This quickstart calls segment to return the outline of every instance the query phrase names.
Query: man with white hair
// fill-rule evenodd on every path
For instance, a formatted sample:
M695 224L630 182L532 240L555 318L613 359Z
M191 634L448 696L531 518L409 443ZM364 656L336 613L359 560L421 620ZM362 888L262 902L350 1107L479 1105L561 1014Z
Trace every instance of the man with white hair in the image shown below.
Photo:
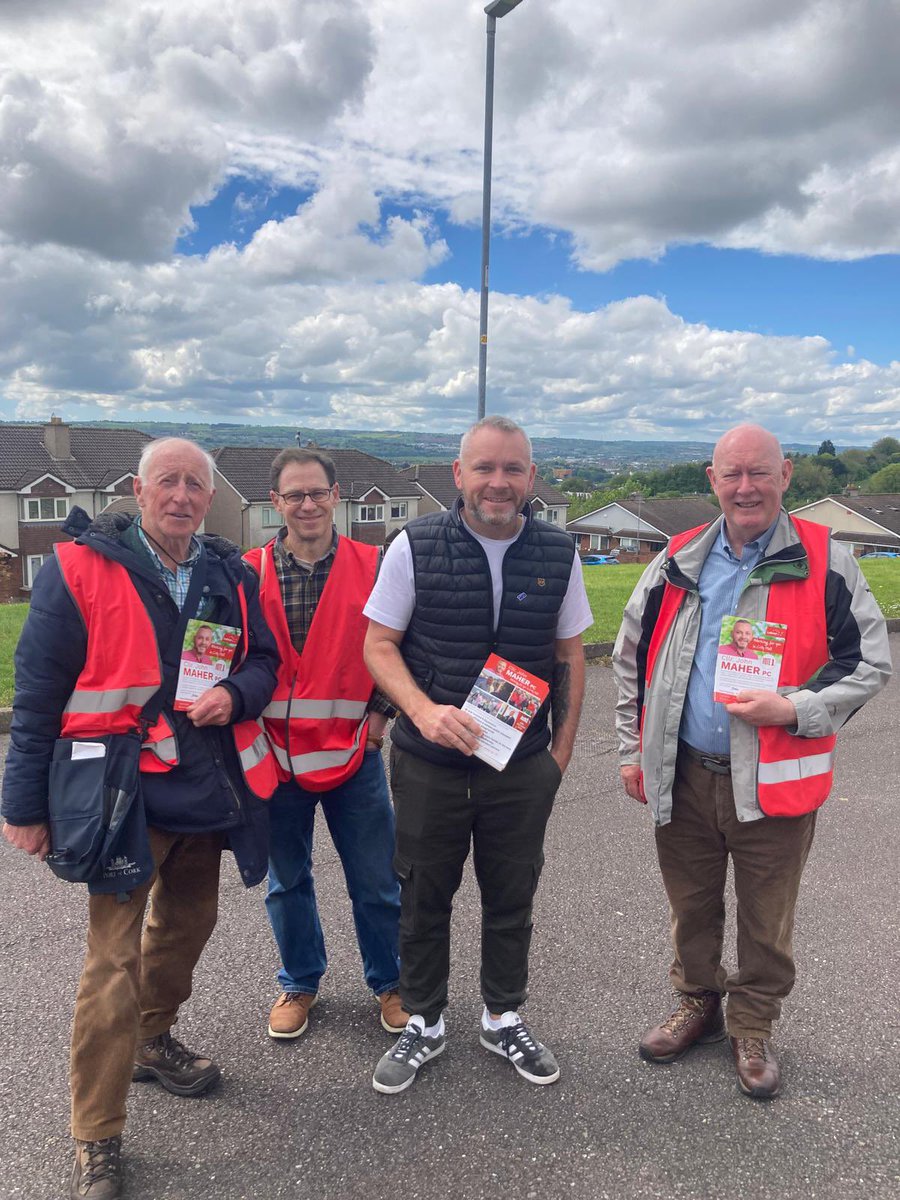
M118 737L140 736L139 774L149 853L143 878L127 855L112 860L109 875L89 882L88 947L76 1003L71 1054L72 1133L77 1143L69 1196L113 1200L121 1194L120 1143L131 1080L155 1080L175 1096L196 1097L220 1077L217 1064L187 1049L169 1032L191 991L193 970L216 922L221 851L233 850L244 884L261 882L267 865L266 799L276 787L275 767L258 718L270 699L276 679L277 649L259 610L256 581L231 542L197 534L214 494L211 458L191 441L164 438L147 446L134 485L140 516L104 513L93 521L77 507L64 528L76 540L59 544L35 581L30 609L16 652L16 682L10 750L3 782L3 833L13 845L43 860L51 849L47 810L50 768L61 745L72 749L72 759L103 758ZM240 630L231 674L180 711L173 706L186 623L190 617ZM142 937L142 921L149 896L151 908Z
M768 1101L780 1092L780 1068L771 1044L772 1027L794 982L792 931L800 879L812 843L817 811L830 791L837 731L889 680L890 664L885 622L848 548L831 540L829 528L788 516L781 504L793 471L773 434L756 425L740 425L720 438L707 473L723 513L714 523L677 535L646 569L626 607L613 658L619 692L617 715L622 782L629 797L649 805L655 822L657 855L670 904L674 957L668 974L678 1001L673 1013L644 1033L638 1051L648 1063L671 1063L696 1044L730 1039L739 1088L750 1097ZM786 625L778 691L748 688L724 703L714 701L716 663L724 620L733 617L737 654L745 654L756 621ZM737 908L737 969L729 974L722 963L728 857L732 860ZM721 1003L727 994L727 1023Z

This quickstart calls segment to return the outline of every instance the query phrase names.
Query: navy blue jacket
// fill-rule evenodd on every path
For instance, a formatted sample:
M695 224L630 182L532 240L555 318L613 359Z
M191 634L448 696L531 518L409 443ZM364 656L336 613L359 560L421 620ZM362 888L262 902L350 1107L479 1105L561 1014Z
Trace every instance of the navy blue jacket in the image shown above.
M55 556L44 565L35 580L29 612L15 654L16 682L10 748L3 781L2 815L11 825L35 824L46 820L49 765L55 740L59 737L63 711L85 662L87 639L82 617L68 591ZM194 727L184 714L165 709L178 739L180 762L171 772L141 775L143 797L149 825L176 833L225 831L246 885L259 883L267 871L268 808L245 787L230 727ZM274 691L278 662L277 647L259 608L257 579L241 560L239 549L225 539L203 536L208 561L203 619L235 626L242 625L236 583L243 580L248 605L248 655L240 667L224 684L233 696L235 721L259 717ZM91 524L86 514L75 508L65 528L79 542L125 566L155 627L158 645L165 650L180 614L153 562L140 543L131 518L121 514L103 514Z

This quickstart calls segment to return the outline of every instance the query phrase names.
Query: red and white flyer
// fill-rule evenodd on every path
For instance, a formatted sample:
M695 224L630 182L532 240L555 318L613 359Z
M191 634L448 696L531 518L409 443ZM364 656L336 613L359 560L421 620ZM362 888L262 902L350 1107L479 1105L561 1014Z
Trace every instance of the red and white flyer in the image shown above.
M754 621L734 616L726 616L723 620L716 662L714 685L714 702L725 702L743 691L754 689L777 691L788 625L762 619Z
M174 709L178 711L185 711L208 689L223 681L229 674L234 656L240 641L241 628L194 619L190 619L187 624L181 657Z
M491 653L461 709L475 718L482 729L482 735L475 755L496 769L501 770L505 767L525 731L549 695L549 684L507 660Z

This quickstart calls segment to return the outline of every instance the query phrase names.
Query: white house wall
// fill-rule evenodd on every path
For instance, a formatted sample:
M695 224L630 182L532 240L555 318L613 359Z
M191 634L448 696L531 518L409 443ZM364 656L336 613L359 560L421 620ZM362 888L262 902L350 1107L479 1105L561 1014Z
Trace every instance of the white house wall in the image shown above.
M847 509L829 497L794 511L794 515L806 520L827 526L839 533L859 533L869 535L886 535L893 536L892 531L873 520Z
M569 532L610 532L615 535L624 530L633 536L638 520L637 515L614 503L569 522ZM642 516L640 524L642 537L647 537L655 533L664 538L664 535Z

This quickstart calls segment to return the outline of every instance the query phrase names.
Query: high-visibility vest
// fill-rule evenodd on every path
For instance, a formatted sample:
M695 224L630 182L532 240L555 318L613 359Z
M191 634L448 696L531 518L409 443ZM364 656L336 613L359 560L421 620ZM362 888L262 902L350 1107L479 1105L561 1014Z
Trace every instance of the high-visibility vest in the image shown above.
M259 575L261 609L277 641L281 662L275 692L262 717L278 765L280 779L294 779L305 789L316 792L331 790L352 777L362 764L368 724L368 707L375 684L362 658L367 622L362 611L377 577L379 549L340 537L325 586L300 656L291 641L274 555L274 542L248 551L243 557Z
M830 529L817 523L791 518L807 555L809 570L807 577L780 580L769 585L766 620L788 625L779 679L779 689L800 689L808 685L829 661L825 608L825 582L828 568ZM762 726L757 729L759 748L756 795L761 809L767 816L794 817L813 811L825 803L832 786L836 735L808 738L790 734L784 726ZM650 684L656 660L686 592L667 581L647 654L646 687ZM672 537L667 551L671 557L706 527L701 526Z
M62 716L61 737L78 739L138 731L142 733L141 772L170 771L179 761L174 729L163 713L149 729L142 730L141 710L162 685L162 665L154 626L125 566L74 542L56 544L54 548L64 582L83 619L87 635L86 659ZM277 785L277 772L261 719L236 722L231 728L243 774L249 789L261 799L269 798ZM242 584L237 584L243 634L237 668L245 655L248 635L246 598Z

